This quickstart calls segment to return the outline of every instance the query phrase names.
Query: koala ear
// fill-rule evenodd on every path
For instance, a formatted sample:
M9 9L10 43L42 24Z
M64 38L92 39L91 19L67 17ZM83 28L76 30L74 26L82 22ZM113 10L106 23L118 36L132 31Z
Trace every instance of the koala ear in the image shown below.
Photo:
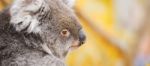
M75 0L63 0L64 3L70 7L73 7L75 4Z
M10 23L15 27L17 31L25 31L30 32L28 33L35 31L33 32L38 32L39 30L39 28L37 28L39 22L38 21L35 17L36 16L35 13L39 10L42 5L43 1L42 3L43 0L15 0L14 4L13 2L11 9L10 7L11 20Z

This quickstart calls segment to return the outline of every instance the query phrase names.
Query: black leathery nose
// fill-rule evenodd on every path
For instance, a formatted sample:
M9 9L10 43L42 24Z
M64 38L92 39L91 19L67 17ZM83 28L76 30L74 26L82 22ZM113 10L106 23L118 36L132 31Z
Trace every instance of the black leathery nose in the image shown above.
M82 30L80 30L79 33L79 37L80 45L84 44L86 39L86 36Z

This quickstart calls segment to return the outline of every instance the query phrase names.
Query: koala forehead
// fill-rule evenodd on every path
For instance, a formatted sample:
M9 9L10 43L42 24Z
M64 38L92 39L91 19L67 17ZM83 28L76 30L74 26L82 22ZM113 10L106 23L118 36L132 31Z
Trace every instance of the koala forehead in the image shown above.
M62 29L67 29L73 32L73 33L77 33L81 28L81 27L76 17L75 16L71 16L63 15L64 16L59 15L58 17L54 17L57 19L56 22L54 21L56 24L55 28L56 26L59 30L60 28L60 32Z
M61 31L62 29L66 29L70 30L70 31L73 35L77 35L79 30L82 28L78 20L78 19L70 7L67 6L63 3L58 1L61 1L59 0L46 0L48 4L49 9L50 7L49 12L50 13L47 17L49 18L50 17L52 18L48 21L50 25L50 26L54 27L56 31Z

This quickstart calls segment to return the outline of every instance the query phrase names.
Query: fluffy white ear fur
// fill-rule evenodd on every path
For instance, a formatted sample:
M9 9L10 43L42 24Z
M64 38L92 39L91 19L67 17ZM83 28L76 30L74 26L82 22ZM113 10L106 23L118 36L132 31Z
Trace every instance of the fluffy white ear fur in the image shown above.
M62 1L70 7L73 7L75 4L75 0L64 0Z
M37 17L31 14L34 13L39 10L42 5L43 1L42 3L42 0L15 0L15 1L11 8L10 9L11 19L10 23L15 27L17 31L23 31L24 30L29 33L34 32L36 33L40 31L40 28L38 26L39 23L37 19L34 17Z

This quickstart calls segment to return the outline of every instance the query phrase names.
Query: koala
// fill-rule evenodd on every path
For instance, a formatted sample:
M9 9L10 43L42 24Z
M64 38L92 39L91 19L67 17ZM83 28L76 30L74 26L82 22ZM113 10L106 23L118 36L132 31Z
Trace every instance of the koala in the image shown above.
M64 63L65 58L70 50L77 48L84 44L86 37L81 26L77 17L72 9L74 0L15 0L13 4L9 7L0 13L0 66L66 66L65 61Z

